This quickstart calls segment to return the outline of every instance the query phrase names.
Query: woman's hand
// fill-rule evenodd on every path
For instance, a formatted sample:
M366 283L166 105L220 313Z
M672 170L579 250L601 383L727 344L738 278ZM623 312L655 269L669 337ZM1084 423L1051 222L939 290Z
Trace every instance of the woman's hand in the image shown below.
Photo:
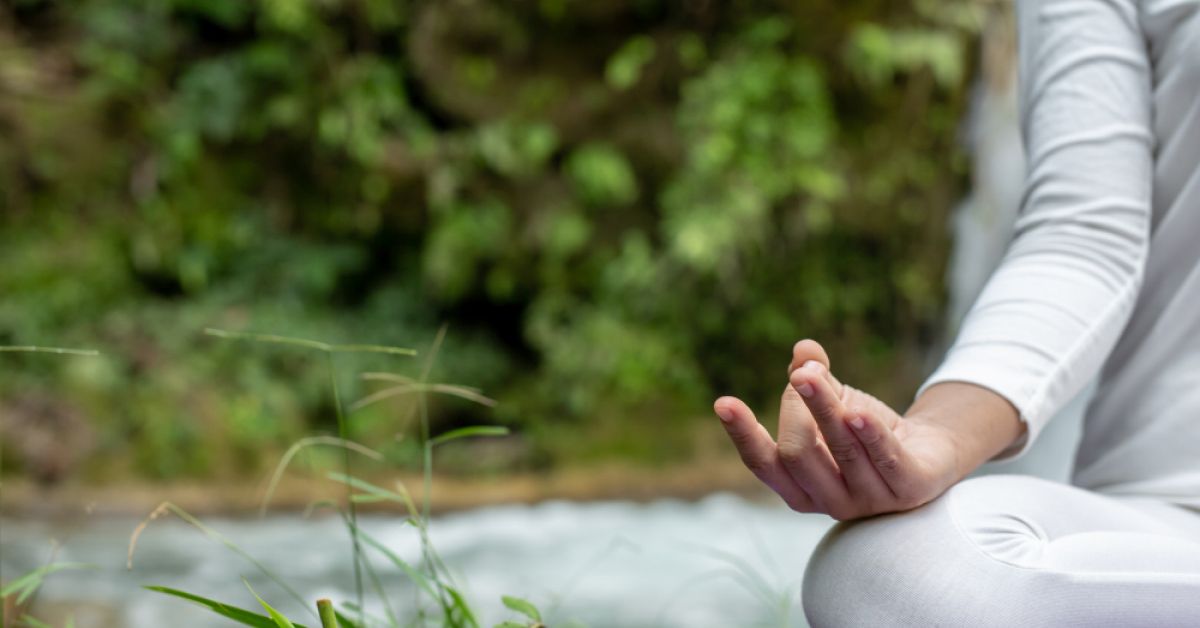
M780 413L778 440L772 438L745 403L731 396L716 400L715 409L747 467L798 512L823 512L841 520L910 509L930 501L1013 439L993 444L964 442L959 432L935 412L902 417L872 396L840 383L829 371L829 358L817 342L805 339L794 347L788 385L784 390ZM998 396L975 386L956 384L973 390L951 390L951 394L962 402L962 395L986 394L993 405ZM1019 426L1013 411L1012 422Z

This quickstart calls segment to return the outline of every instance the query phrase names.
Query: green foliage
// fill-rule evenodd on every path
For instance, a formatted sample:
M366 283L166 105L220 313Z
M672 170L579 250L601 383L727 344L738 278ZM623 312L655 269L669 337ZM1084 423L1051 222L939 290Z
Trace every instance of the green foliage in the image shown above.
M24 604L42 585L47 576L59 571L77 569L91 569L96 567L90 564L61 562L48 564L33 570L17 578L0 589L0 599L6 598L11 595L16 595L15 603L19 605Z
M511 596L502 596L502 603L508 608L519 613L536 622L542 622L542 617L540 611L529 601Z
M962 82L964 73L964 41L953 33L929 29L891 31L877 24L864 24L854 31L847 51L848 61L864 80L875 85L883 85L893 80L899 74L927 68L939 83L946 86L953 86Z
M654 57L656 47L654 40L645 35L639 35L632 38L621 47L609 60L606 66L605 76L609 85L616 89L621 90L627 89L637 82L645 65Z
M488 407L492 402L476 390L452 384L440 384L427 381L446 333L442 328L424 359L421 378L414 379L387 373L368 373L369 379L398 382L398 386L383 392L415 395L420 409L419 442L423 450L424 488L419 508L402 482L397 482L398 492L385 489L353 475L349 451L374 452L346 439L334 355L341 353L379 353L393 355L411 355L411 350L387 346L356 344L335 345L304 338L265 334L239 333L213 329L206 330L207 334L223 338L297 347L322 352L329 356L330 386L339 419L341 438L309 437L297 442L281 459L263 502L264 512L278 475L286 468L294 453L306 446L318 444L337 444L344 450L340 472L328 471L327 478L346 486L345 509L335 504L322 503L339 510L350 537L356 599L346 605L357 613L357 621L338 614L327 599L318 600L316 617L325 628L337 625L350 628L374 625L400 626L400 620L364 547L376 550L401 570L440 610L439 623L455 628L479 628L475 613L429 539L434 447L463 438L506 435L507 428L492 426L471 426L455 429L431 439L426 397L432 393L457 396ZM357 525L356 503L388 501L405 507L408 522L419 536L422 562L415 567ZM178 506L165 501L133 531L129 548L130 568L139 536L150 522L167 513L175 514L209 537L240 556L303 605L304 599L277 574L255 559L252 555ZM291 628L298 626L263 599L243 577L245 586L267 613L266 617L197 595L163 587L149 588L200 604L221 615L246 625ZM386 621L377 622L364 612L363 574L364 570L386 612ZM540 623L540 612L528 601L505 597L503 603ZM426 613L418 605L412 625L426 625ZM364 400L369 404L383 399L377 394Z
M96 569L95 565L83 563L63 562L49 562L20 576L0 588L0 625L25 626L32 628L50 628L48 624L24 612L32 603L47 577L57 572L69 570ZM74 615L68 615L65 624L66 628L74 628ZM53 352L70 351L72 350L53 350Z
M277 624L270 616L263 616L247 610L219 602L197 595L176 589L159 586L145 586L146 589L183 599L203 606L220 615L240 624L257 628L276 628Z
M266 458L311 431L334 431L325 360L281 353L265 360L243 360L244 349L194 333L201 328L272 329L337 342L351 337L404 346L424 342L445 321L452 330L441 369L496 393L499 417L533 440L529 465L621 455L657 459L687 456L686 442L650 442L707 413L713 396L734 391L756 401L774 399L782 382L775 375L795 339L813 336L828 344L840 369L888 401L903 403L916 383L919 350L939 322L946 251L945 215L958 196L964 166L955 144L979 7L966 1L770 3L616 3L604 8L560 1L459 3L148 0L28 1L0 8L0 320L0 344L66 343L103 349L101 358L51 363L0 354L0 410L48 426L30 401L50 397L55 414L81 416L96 437L68 455L70 472L99 480L117 475L235 477L260 470ZM396 431L394 406L379 404L353 412L346 436L364 442L389 442ZM60 468L5 439L4 472ZM450 399L429 409L435 433L460 427L461 402ZM339 356L346 374L389 368L386 355ZM362 398L372 383L345 377L345 398ZM421 463L396 449L382 452L396 462Z
M751 246L763 244L781 202L789 198L801 198L805 204L820 205L838 199L844 184L828 154L836 129L827 86L814 59L789 53L779 45L790 29L781 20L765 20L744 32L746 45L735 48L709 66L704 73L686 85L679 111L681 129L689 149L682 170L668 185L663 200L666 230L672 252L688 265L707 272Z
M637 199L638 192L636 179L631 166L617 149L602 143L585 144L573 151L567 158L566 171L575 188L576 195L590 205L600 207L618 205L627 205Z
M295 625L285 616L280 613L255 592L249 583L243 577L243 581L247 588L268 614L273 623L279 628L295 628Z

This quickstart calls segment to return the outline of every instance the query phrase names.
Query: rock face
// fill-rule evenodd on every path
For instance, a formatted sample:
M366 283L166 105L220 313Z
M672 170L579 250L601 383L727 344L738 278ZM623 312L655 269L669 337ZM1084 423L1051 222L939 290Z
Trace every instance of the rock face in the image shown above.
M67 403L47 395L34 393L18 396L0 405L0 439L4 457L12 459L21 466L26 476L45 486L53 485L67 478L84 458L92 443L92 432L87 421L77 410Z

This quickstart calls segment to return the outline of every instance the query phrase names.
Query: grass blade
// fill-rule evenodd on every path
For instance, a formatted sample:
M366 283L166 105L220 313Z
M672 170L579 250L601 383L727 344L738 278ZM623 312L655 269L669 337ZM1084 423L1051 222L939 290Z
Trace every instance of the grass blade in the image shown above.
M385 545L366 532L359 530L360 538L368 545L374 548L382 554L405 573L415 584L436 600L440 598L433 582L422 573L400 557Z
M26 345L28 346L0 346L0 353L43 353L82 356L97 356L101 355L99 351L87 349L79 349L39 346Z
M337 420L338 436L344 440L348 439L349 429L338 383L338 374L335 361L335 353L327 352L326 357L330 386ZM351 539L352 561L355 590L355 599L360 609L364 606L364 594L363 590L361 560L362 554L360 541L357 535L357 525L351 529ZM349 512L349 519L353 522L357 522L357 507L354 501L350 499L352 491L347 486L347 508ZM342 470L348 476L351 472L351 460L349 450L343 449L342 464ZM360 623L366 624L364 611L360 610L358 619Z
M55 572L70 569L96 569L95 565L83 563L65 562L61 563L51 563L30 571L0 589L0 599L18 592L16 604L23 604L43 583L45 577Z
M663 604L658 610L653 625L663 625L668 612L675 603L686 593L692 590L697 585L723 578L728 578L740 584L740 574L732 567L725 565L696 575L682 582L668 594L663 597Z
M225 339L240 340L289 345L320 351L326 354L330 384L335 409L337 414L338 436L343 440L347 440L348 430L337 379L337 371L334 359L336 353L379 353L395 355L414 356L418 354L414 349L370 344L332 344L309 339L271 334L232 331L213 328L207 328L203 331L208 335ZM359 607L363 607L363 592L359 541L354 527L351 540L356 599ZM348 496L348 506L351 520L357 520L356 504ZM348 449L343 455L343 471L348 475L351 469Z
M383 459L382 454L355 442L332 436L316 436L301 439L292 444L282 457L273 472L266 492L260 505L259 514L260 518L264 517L270 501L284 472L294 457L304 448L321 445L342 447L356 452L377 461Z
M537 608L533 604L526 600L511 596L502 596L501 599L504 605L511 610L526 616L535 621L539 622L543 621L541 615Z
M345 484L350 487L357 488L371 497L367 500L358 500L361 501L392 501L403 504L408 501L401 495L378 486L356 477L347 475L339 472L328 472L327 477L332 480ZM359 497L363 495L356 495L353 497Z
M399 493L403 499L410 517L417 517L419 512L411 494L403 483L403 482L397 479L396 484Z
M773 596L775 592L773 588L767 580L743 558L732 553L714 548L704 547L697 547L698 552L730 566L743 577L739 579L750 592L759 596L769 604L774 604Z
M350 407L354 411L389 398L406 394L431 392L443 394L460 398L489 407L494 407L497 402L493 399L482 395L478 389L453 384L431 383L419 383L410 381L395 386L382 389L356 402Z
M30 584L40 583L44 576L59 570L75 567L82 567L86 565L79 563L52 563L42 567L36 568L18 578L2 588L0 588L0 597L6 597L19 590L26 589Z
M164 515L172 513L199 530L211 539L220 543L250 563L260 572L278 585L303 607L307 609L309 605L299 593L276 574L251 555L220 533L209 527L186 511L171 502L163 502L145 519L137 526L131 536L127 557L127 568L132 569L133 556L136 549L137 542L141 534L152 521ZM308 609L314 620L318 618L313 609Z
M355 622L340 612L335 610L334 613L338 623L338 628L359 628L363 625Z
M145 589L180 598L203 606L220 615L244 625L259 628L277 628L277 623L269 617L257 614L251 611L219 602L180 590L161 586L144 586ZM304 626L297 624L291 624L297 628L304 628Z
M413 349L400 347L370 344L332 344L309 339L271 334L232 331L213 328L205 328L204 333L208 335L224 339L243 340L273 344L280 344L296 346L331 353L377 353L408 356L417 356L417 351Z
M430 442L430 446L435 446L459 439L471 437L490 436L502 436L511 433L507 427L499 426L471 426L457 429L444 433L434 438Z
M337 616L344 626L351 628L369 627L371 628L384 623L384 619L368 612L363 608L350 601L346 601L341 605L346 609L363 617L362 623L357 623L348 619L344 614L338 612ZM418 623L416 624L410 624L409 628L424 628L423 624Z
M363 380L372 381L386 381L394 383L403 383L407 384L416 383L415 379L404 375L387 372L364 372L359 375Z
M287 618L271 606L260 596L256 592L244 577L243 582L247 588L268 613L271 619L278 628L295 628L294 624Z
M443 587L452 599L451 610L447 617L452 625L478 628L478 622L468 603L464 597L455 587L443 584Z

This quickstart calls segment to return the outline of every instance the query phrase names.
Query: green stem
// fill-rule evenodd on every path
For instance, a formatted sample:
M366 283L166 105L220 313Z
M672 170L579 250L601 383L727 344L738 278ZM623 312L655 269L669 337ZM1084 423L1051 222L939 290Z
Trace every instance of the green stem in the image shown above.
M322 628L339 628L333 606L329 599L318 599L317 606Z
M444 618L448 618L452 604L439 571L444 571L445 578L450 579L449 571L441 568L440 558L434 550L428 535L428 528L431 516L433 468L433 448L426 390L419 390L417 395L420 429L420 440L423 451L423 494L418 526L423 563L431 580L443 586L438 586L439 603L443 608ZM447 332L447 328L444 324L439 330L426 356L421 375L417 383L420 388L428 384L438 352Z
M205 333L219 338L249 340L268 343L292 345L313 349L329 353L379 353L395 355L414 356L418 353L414 349L370 344L332 344L304 338L292 337L273 334L265 334L231 331L212 328L205 328Z
M352 556L353 560L356 600L359 614L359 624L364 625L364 595L361 568L362 555L357 523L357 511L356 504L352 498L352 488L347 484L347 495L348 509L351 525ZM347 423L342 405L333 351L326 353L328 363L329 373L338 426L339 438L345 441L349 440ZM349 449L343 449L343 473L348 477L352 477Z
M0 353L14 352L33 353L45 353L84 356L100 356L99 352L95 350L76 349L38 346L0 346Z

